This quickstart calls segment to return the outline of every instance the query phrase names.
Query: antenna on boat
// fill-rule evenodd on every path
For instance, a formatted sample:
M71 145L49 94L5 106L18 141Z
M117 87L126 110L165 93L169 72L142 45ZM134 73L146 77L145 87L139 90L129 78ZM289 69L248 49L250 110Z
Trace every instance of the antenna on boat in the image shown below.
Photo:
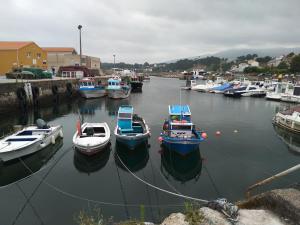
M182 120L182 109L181 102L182 104L181 99L182 97L181 90L180 88L180 120Z

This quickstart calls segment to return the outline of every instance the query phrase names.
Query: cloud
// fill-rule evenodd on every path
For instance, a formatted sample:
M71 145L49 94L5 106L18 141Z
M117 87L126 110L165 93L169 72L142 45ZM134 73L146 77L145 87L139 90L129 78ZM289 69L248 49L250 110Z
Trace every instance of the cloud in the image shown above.
M2 6L0 23L1 29L0 40L32 40L43 46L70 46L78 49L78 34L77 25L82 24L83 53L96 56L106 62L114 60L112 54L116 54L116 61L135 62L158 62L177 58L193 56L226 49L237 48L241 46L250 48L300 46L300 29L296 28L300 17L298 10L300 6L300 2L296 0L277 1L267 0L224 0L220 1L206 0L101 0L87 0L83 1L59 0L48 1L44 0L0 0Z

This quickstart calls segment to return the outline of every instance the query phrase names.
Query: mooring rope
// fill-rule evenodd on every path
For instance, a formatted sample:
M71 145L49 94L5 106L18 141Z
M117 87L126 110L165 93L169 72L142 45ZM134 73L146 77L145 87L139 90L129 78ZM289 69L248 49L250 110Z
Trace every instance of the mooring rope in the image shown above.
M144 207L152 208L155 207L181 207L185 206L182 204L174 205L176 204L154 205L146 205L141 203L141 204L128 204L116 203L101 201L87 198L77 195L71 193L63 190L59 188L44 180L37 176L37 174L33 174L35 178L52 189L59 193L69 197L75 199L83 201L91 202L97 204L107 205L112 206L118 206L125 207L123 206L132 207L141 207L142 204ZM33 172L20 157L19 159L23 165L29 172L33 173Z
M149 183L146 181L145 181L139 177L131 171L128 168L123 162L117 153L116 151L116 154L122 165L127 169L130 174L138 180L146 185L147 185L155 189L168 194L182 198L186 199L201 202L206 203L210 202L208 200L200 199L201 198L196 198L180 194L175 193L158 187Z

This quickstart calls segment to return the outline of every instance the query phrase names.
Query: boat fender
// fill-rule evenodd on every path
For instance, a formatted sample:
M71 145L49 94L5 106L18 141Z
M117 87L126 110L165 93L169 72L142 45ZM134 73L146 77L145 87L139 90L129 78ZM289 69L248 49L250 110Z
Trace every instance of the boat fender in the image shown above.
M59 134L60 138L63 138L63 131L61 130L60 129Z
M51 142L54 146L55 142L55 136L53 136L55 135L51 136Z
M206 139L207 137L207 133L203 132L201 135L202 138Z
M158 137L158 141L161 142L163 141L163 139L160 135L160 137Z

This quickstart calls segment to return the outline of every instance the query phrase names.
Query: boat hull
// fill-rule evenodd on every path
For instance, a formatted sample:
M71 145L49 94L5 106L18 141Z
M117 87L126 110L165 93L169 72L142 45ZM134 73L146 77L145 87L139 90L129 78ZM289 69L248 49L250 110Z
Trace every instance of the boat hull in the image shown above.
M116 138L117 142L121 143L127 147L132 150L136 148L138 146L147 142L149 136L147 135L142 135L138 137L137 136L128 138L128 136L117 135Z
M15 159L20 158L25 156L30 155L43 149L51 144L55 144L55 140L60 137L62 137L62 126L58 126L51 132L52 133L46 136L48 137L37 139L36 141L29 145L23 148L18 148L18 149L6 152L1 152L0 155L0 161L6 162ZM54 137L54 141L53 143L53 139Z
M77 144L74 144L76 150L85 155L89 155L88 156L96 154L100 152L105 149L106 149L106 148L110 143L109 138L108 140L100 144L92 146L81 146Z
M135 92L142 92L143 83L141 82L131 82L131 86L132 90L130 91Z
M92 90L80 90L80 93L82 97L87 99L92 98L98 98L103 97L107 95L107 93L105 89L99 90L96 89Z
M121 99L128 98L131 92L131 89L125 90L120 89L118 90L108 90L108 97L110 98L117 99Z
M185 140L179 141L169 140L165 138L162 142L162 145L169 149L169 150L178 152L179 154L184 155L185 155L198 149L199 147L200 142L184 141Z

